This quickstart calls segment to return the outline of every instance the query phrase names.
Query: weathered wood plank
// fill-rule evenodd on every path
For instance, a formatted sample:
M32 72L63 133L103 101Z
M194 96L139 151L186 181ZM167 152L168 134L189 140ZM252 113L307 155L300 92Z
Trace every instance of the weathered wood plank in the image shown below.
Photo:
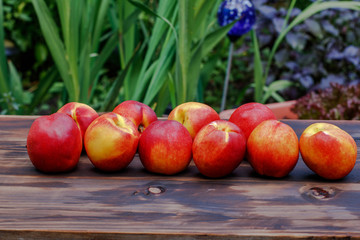
M247 162L243 162L233 174L223 179L207 179L200 175L193 163L183 172L174 176L165 176L148 173L143 168L137 155L126 170L110 174L97 171L91 164L86 155L82 155L78 168L69 173L49 175L38 172L32 166L26 152L26 138L28 130L35 117L0 117L0 239L139 239L286 239L290 238L305 239L360 238L360 175L359 156L354 171L343 180L333 181L322 180L310 171L300 159L293 172L288 177L281 179L264 178L256 175ZM335 124L347 131L357 140L360 135L360 122L336 121ZM303 130L314 121L284 120L300 135Z

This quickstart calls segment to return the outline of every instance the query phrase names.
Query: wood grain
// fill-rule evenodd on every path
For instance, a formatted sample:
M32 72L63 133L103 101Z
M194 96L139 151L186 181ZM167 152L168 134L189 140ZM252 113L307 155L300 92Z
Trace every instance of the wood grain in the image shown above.
M286 239L290 238L303 239L360 239L360 187L359 160L350 175L340 181L325 181L313 174L304 164L300 157L298 164L290 175L282 179L263 178L255 174L248 163L244 161L232 175L221 179L207 179L200 175L193 163L183 172L174 176L157 175L145 172L137 155L127 170L109 174L98 171L93 167L85 154L82 155L77 169L69 173L48 175L36 171L29 160L26 149L26 138L30 126L36 117L0 116L0 239L195 239ZM352 134L359 147L360 123L356 121L330 121ZM306 127L316 121L283 120L294 129L299 136Z

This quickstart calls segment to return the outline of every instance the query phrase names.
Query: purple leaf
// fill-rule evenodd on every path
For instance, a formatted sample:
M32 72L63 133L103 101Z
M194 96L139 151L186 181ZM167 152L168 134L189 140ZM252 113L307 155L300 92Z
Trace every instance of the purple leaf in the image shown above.
M327 54L327 58L331 59L332 60L339 60L344 58L344 54L341 52L340 52L336 49L331 49L330 53Z
M323 25L324 30L331 34L335 36L338 36L339 34L339 30L333 26L330 22L326 20L327 21L323 21L322 23L322 27Z
M259 46L262 47L271 43L272 39L272 36L268 35L260 35L258 39L259 41Z
M325 88L329 88L331 83L345 84L345 80L344 76L340 75L330 74L328 76L321 79L320 88L325 89Z
M360 48L356 47L352 45L346 47L344 51L342 53L343 57L346 58L347 61L351 62L354 66L358 66L360 62Z
M352 45L351 45L347 47L346 48L343 53L344 53L344 54L347 58L350 57L359 57L360 55L360 48L358 47L356 47Z
M302 51L306 45L307 39L306 35L301 33L297 33L289 32L286 36L286 40L290 46L294 49L298 51Z
M289 70L295 71L298 66L298 64L297 63L292 61L288 61L285 65Z
M307 27L307 28L311 34L312 34L318 38L320 39L323 38L323 33L319 23L317 23L319 22L312 19L306 19L308 20L304 20L306 21L304 22Z
M268 0L256 0L255 2L254 0L254 5L256 9L257 9L263 5L267 3Z
M288 59L289 54L287 50L285 49L283 49L279 51L275 54L275 62L278 67L279 67L283 66Z
M284 22L284 19L277 17L275 18L273 18L272 21L274 25L276 31L279 33L281 32Z
M293 9L290 16L293 17L294 17L298 16L301 12L302 11L298 8L293 8Z
M278 11L274 8L266 5L262 5L258 7L257 6L258 11L267 18L271 19L274 18L277 12Z
M304 75L299 78L299 82L306 88L310 88L314 83L314 82L313 78L309 75Z

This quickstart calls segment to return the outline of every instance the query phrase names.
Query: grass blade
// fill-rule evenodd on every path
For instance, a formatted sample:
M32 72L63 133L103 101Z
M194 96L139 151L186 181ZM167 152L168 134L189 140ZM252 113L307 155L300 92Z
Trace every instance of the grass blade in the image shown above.
M216 2L216 0L196 0L198 1L194 1L194 22L193 26L192 26L195 39L201 39L209 25L208 21L206 20L211 19L215 19L214 16L208 14L214 7Z
M260 51L258 42L255 30L252 29L250 32L251 32L251 37L253 42L254 54L254 74L255 94L255 101L258 102L262 103L263 102L262 93L263 95L263 90L265 83L263 79L263 69L261 59Z
M65 47L66 53L68 57L68 62L72 81L74 84L75 89L74 90L79 96L79 101L84 101L81 99L81 95L79 85L83 86L80 81L79 76L78 62L79 62L78 55L79 57L79 34L81 15L81 10L82 10L81 6L82 0L73 1L69 0L57 0L58 6L63 5L60 9L60 15L66 15L62 18L66 18L64 22L66 25L62 27L62 31L64 37ZM63 14L62 11L66 11Z
M293 9L295 7L296 1L297 0L291 0L289 7L287 11L286 17L285 17L283 25L281 31L282 31L287 27L288 23L289 20Z
M173 36L172 38L172 42L165 44L158 61L156 65L158 65L157 66L153 74L145 96L143 101L144 103L150 105L153 100L164 84L167 77L167 73L169 70L174 60L174 56L176 51L173 47L175 41Z
M92 37L92 51L94 52L98 52L98 51L100 40L104 27L105 20L108 13L108 10L110 5L110 1L108 0L102 0L100 3L99 9L98 9ZM79 1L77 0L74 2ZM72 1L74 0L70 0Z
M170 80L169 79L168 84L164 84L159 92L157 99L158 100L154 103L153 107L157 116L162 117L165 111L169 105L170 100L168 99L171 99L171 93L172 91L170 89L171 87L167 85L170 84ZM175 96L174 94L173 96Z
M56 68L54 66L48 70L45 75L41 78L36 90L34 91L33 96L34 96L29 106L29 112L32 113L36 107L38 107L44 99L53 85L59 77L59 74Z
M0 0L0 93L7 93L9 90L8 81L9 83L9 76L7 63L7 59L5 53L5 45L4 26L3 22L4 18L3 13L3 0Z
M43 0L32 0L33 5L39 21L40 27L48 47L55 63L58 69L60 75L69 94L70 101L79 101L79 88L76 82L74 81L69 73L70 71L68 63L66 59L66 54L64 45L61 40L58 31L57 27L53 19L52 19L50 11Z
M91 69L90 80L90 85L92 85L94 81L94 80L100 71L107 60L113 52L116 47L118 43L118 37L116 32L114 32L111 37L107 40L103 48L98 56L97 56L95 61Z
M118 76L115 80L113 84L104 101L103 105L100 110L101 111L111 111L116 103L115 99L118 97L121 86L122 88L123 83L134 60L138 51L139 47L138 46L135 50L134 54L127 64L125 68L120 72Z
M220 27L206 35L202 41L201 45L202 44L203 45L202 50L202 55L204 56L208 55L221 40L223 40L227 33L233 26L236 22L237 21L232 22L232 23L222 27Z
M159 2L158 14L153 11L143 4L136 1L129 1L131 2L144 11L156 17L157 17L152 33L150 40L147 46L148 48L144 59L142 65L141 70L136 83L135 82L136 87L134 88L135 92L131 94L135 100L141 101L143 94L147 87L147 80L145 76L151 62L154 58L155 53L157 49L163 40L166 31L171 31L175 38L176 43L177 41L177 34L175 28L171 22L175 21L177 9L176 6L176 1L171 1L163 0ZM172 21L166 20L171 16L173 17Z
M144 4L142 2L135 0L127 0L130 2L134 5L141 9L149 14L153 15L161 19L168 24L168 25L172 30L176 38L177 38L177 36L175 28L171 22L166 18L160 15L153 11Z
M21 79L17 70L14 65L11 61L9 61L9 65L10 79L11 79L10 84L10 90L14 98L16 103L20 104L23 103L24 91L22 87L22 84Z
M189 64L191 60L191 39L192 34L191 30L191 25L190 21L193 20L193 16L192 1L188 0L179 1L179 31L178 54L178 58L180 70L176 79L176 86L178 93L177 104L184 103L187 99L187 85L190 80L188 74Z

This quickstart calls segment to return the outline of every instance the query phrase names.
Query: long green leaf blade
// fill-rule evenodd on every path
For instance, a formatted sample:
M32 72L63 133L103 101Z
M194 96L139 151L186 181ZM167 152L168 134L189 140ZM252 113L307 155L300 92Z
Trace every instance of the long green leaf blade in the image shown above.
M10 88L12 95L17 103L19 103L19 104L23 103L23 98L24 92L21 80L19 73L14 65L11 61L9 61L9 65L10 77L11 81L10 82Z
M120 89L121 88L131 66L138 52L137 50L139 49L135 49L134 55L132 57L129 61L126 66L119 74L112 86L105 99L102 108L101 106L101 111L111 111L115 104L115 100L118 96Z
M74 81L69 73L70 71L68 63L66 59L66 54L64 45L59 36L57 27L53 19L52 19L50 11L43 0L31 0L38 18L43 35L48 46L54 61L59 71L60 76L63 80L70 97L70 101L78 101L79 97L78 87Z
M108 10L110 5L110 1L108 0L103 0L100 2L100 6L97 12L97 16L94 27L92 39L92 51L97 52L98 52L99 45L102 32L103 32L105 20L108 13ZM74 0L70 0L72 1ZM79 0L75 0L77 1Z
M143 94L147 87L147 82L145 76L151 62L154 58L155 52L163 40L166 31L171 31L175 38L177 43L177 34L174 26L172 23L175 19L177 10L176 5L176 1L172 1L162 0L159 3L158 13L153 11L143 4L138 1L131 0L130 2L136 6L140 9L153 16L157 17L148 46L148 47L141 69L138 79L136 83L135 91L132 95L134 100L141 100ZM173 17L172 21L167 20L169 17Z
M260 51L258 42L255 30L251 30L251 35L253 43L254 53L254 73L255 93L255 101L258 102L262 103L263 101L262 97L263 89L265 83L263 79L263 69L261 59Z
M54 65L53 67L48 70L45 75L41 78L36 90L34 92L33 96L34 96L30 104L29 108L29 112L33 112L35 108L39 106L49 92L49 91L57 79L60 77L58 72Z
M191 59L191 38L192 34L190 25L190 21L193 21L192 1L188 0L183 0L179 2L179 31L178 54L178 58L180 70L176 79L176 86L179 92L178 99L177 97L178 104L185 102L187 99L187 85L190 80L188 73L189 66Z
M81 14L82 8L82 0L73 1L71 0L60 0L64 2L69 1L67 5L67 12L69 12L69 25L64 28L67 33L68 37L68 41L65 41L66 45L66 53L67 53L70 70L75 89L74 91L79 95L79 101L87 103L84 99L80 99L81 94L80 89L80 83L82 86L82 92L87 88L82 85L79 78L79 70L78 66L79 58L79 37L80 37L79 33L81 17L82 13Z
M173 47L175 43L174 38L175 37L173 37L171 42L167 43L164 47L159 59L156 65L158 65L157 66L153 74L149 85L143 102L149 105L161 89L165 83L165 81L167 78L167 74L171 67L171 63L173 62L175 53L176 51Z
M4 27L3 20L4 19L3 12L3 0L0 0L0 93L7 93L9 90L9 83L8 85L9 79L9 75L8 71L7 60L5 54L5 41L4 43L5 38L4 34L4 30L3 25Z
M105 45L102 49L99 55L97 56L95 61L91 69L90 80L90 85L92 85L94 81L94 80L100 71L107 60L113 52L116 47L118 43L118 37L116 33L113 33L111 37L106 41Z
M197 0L195 1L194 2L194 19L193 30L194 38L196 38L201 39L204 34L206 31L209 25L208 19L216 19L216 17L209 14L210 10L212 10L216 4L215 5L216 0Z

